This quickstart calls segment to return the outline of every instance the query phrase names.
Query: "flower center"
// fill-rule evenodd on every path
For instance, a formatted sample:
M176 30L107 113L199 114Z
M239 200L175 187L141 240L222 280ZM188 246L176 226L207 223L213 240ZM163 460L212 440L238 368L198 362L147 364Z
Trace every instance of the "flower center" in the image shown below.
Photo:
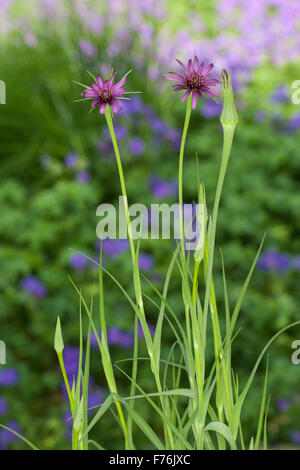
M205 82L205 78L200 74L196 73L189 74L186 81L187 81L187 86L192 89L197 89L202 88Z
M110 99L112 95L112 93L111 89L107 88L105 88L100 91L99 90L99 95L101 99L105 102L108 102Z

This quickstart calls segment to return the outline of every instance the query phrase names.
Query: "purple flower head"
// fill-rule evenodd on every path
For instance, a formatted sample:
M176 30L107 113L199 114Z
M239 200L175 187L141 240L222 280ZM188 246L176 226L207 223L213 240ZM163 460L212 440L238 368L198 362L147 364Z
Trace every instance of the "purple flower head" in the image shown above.
M8 409L8 405L6 401L3 397L0 397L0 415L5 415L7 413Z
M300 432L298 431L292 431L290 434L291 439L294 444L296 445L300 445Z
M80 183L85 184L89 182L90 180L90 175L87 171L83 170L76 172L76 180Z
M0 386L10 387L13 386L18 383L19 380L19 376L16 370L12 368L8 368L4 369L0 369Z
M9 444L20 438L10 431L6 429L2 428L0 431L0 449L6 449ZM12 421L5 424L7 427L21 434L21 431L19 425L14 421Z
M128 150L135 156L139 156L143 154L145 149L145 145L143 139L142 139L139 137L135 137L131 139L128 144Z
M284 272L290 267L291 261L289 256L284 254L279 253L274 250L270 250L261 254L258 263L258 267L263 271L275 271Z
M88 40L84 39L79 40L79 44L80 48L84 55L90 58L92 58L96 56L97 54L97 47L92 43Z
M186 67L181 61L177 60L177 61L183 70L181 73L175 72L171 72L165 79L172 81L177 82L174 86L174 90L177 91L186 90L182 98L181 102L184 102L192 93L192 108L195 109L197 102L197 97L202 100L202 95L203 93L215 100L219 95L217 91L213 89L220 81L210 77L209 73L213 67L213 63L206 66L204 62L200 63L198 58L196 55L193 62L190 58Z
M163 199L171 196L175 196L177 194L178 186L176 180L164 180L158 177L152 177L151 180L151 186L152 194L157 198Z
M102 241L102 251L107 255L112 258L116 258L117 257L124 252L129 250L130 247L128 239L106 239ZM101 245L101 241L100 240L97 244L100 250Z
M70 265L76 269L80 270L84 269L87 265L89 261L85 256L78 253L75 253L71 255L69 263L70 263Z
M279 398L276 403L278 410L282 411L286 411L290 406L290 401L286 399L282 398Z
M107 80L103 81L100 75L97 75L96 82L91 83L83 92L85 100L91 99L92 101L91 107L94 108L99 107L99 113L103 115L105 111L108 104L110 107L111 105L113 113L118 113L118 106L121 110L123 106L121 101L126 90L123 86L126 81L126 74L117 84L113 84L116 73L113 73L111 77Z
M64 160L65 166L71 168L75 166L78 160L78 156L75 152L71 152L66 155Z
M22 280L21 284L21 288L26 291L33 296L38 298L42 298L46 296L47 292L47 291L46 287L42 284L40 280L33 275L28 275Z
M154 263L153 257L150 254L146 253L141 253L140 252L138 261L139 265L139 268L144 271L148 271L149 270L153 267Z

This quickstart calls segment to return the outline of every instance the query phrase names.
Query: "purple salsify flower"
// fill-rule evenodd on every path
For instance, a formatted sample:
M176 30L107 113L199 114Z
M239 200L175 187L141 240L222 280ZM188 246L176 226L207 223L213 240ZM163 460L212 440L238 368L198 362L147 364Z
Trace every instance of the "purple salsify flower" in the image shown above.
M6 429L2 428L0 431L0 448L1 450L6 449L8 445L12 442L20 438L10 431ZM6 426L17 432L21 435L21 431L19 425L14 421L10 421L12 422L5 423Z
M300 432L298 431L292 431L290 434L291 439L294 444L296 445L300 445Z
M78 270L81 270L85 268L89 262L88 258L78 253L75 253L71 255L69 262L69 264L73 267Z
M26 291L33 296L37 298L41 298L45 297L47 293L47 289L46 288L41 282L38 278L33 275L27 275L21 282L21 288Z
M111 106L113 113L118 113L118 106L121 110L124 107L121 101L126 90L123 86L126 81L126 74L117 84L113 84L116 73L113 73L111 77L104 82L99 74L96 78L96 83L91 83L90 86L83 91L84 97L86 99L92 99L91 107L94 108L99 107L99 113L104 115L107 105Z
M282 398L279 398L276 403L278 410L282 411L286 411L290 406L290 401L286 399Z
M287 270L291 265L291 261L290 256L276 252L275 250L270 250L261 254L258 263L258 267L263 271L276 271L283 272Z
M145 145L143 139L139 137L135 137L131 139L128 144L128 149L131 154L135 156L139 156L143 154L145 149Z
M112 258L116 258L117 257L124 252L129 251L130 247L128 239L104 239L106 240L102 240L102 251L107 255ZM99 250L101 246L101 240L97 241L97 246Z
M193 62L190 58L186 67L181 61L177 60L183 70L181 73L175 72L168 72L171 74L165 77L166 79L172 81L177 82L174 86L174 90L177 91L186 90L182 98L181 102L184 102L192 93L192 108L195 109L197 102L197 98L202 99L203 93L215 100L219 96L218 92L214 88L220 81L210 77L209 73L213 67L213 63L205 66L204 62L200 63L198 58L196 55Z
M6 401L3 397L0 397L0 415L5 415L7 413L8 409L8 405Z
M160 198L163 199L171 196L175 196L177 193L178 189L178 185L176 180L164 180L161 178L155 176L153 177L152 177L150 181L152 193L156 198Z
M75 166L76 166L78 159L78 154L77 156L76 152L71 152L66 155L64 160L65 166L71 168Z
M78 171L75 176L77 181L80 183L85 184L89 182L90 180L90 174L85 170L80 170L82 171Z
M7 368L5 369L0 369L0 386L10 387L15 385L17 384L19 380L19 376L17 371L15 369L11 368Z
M146 253L140 253L139 256L138 260L139 268L144 271L148 271L149 270L153 267L154 263L153 257L150 254Z

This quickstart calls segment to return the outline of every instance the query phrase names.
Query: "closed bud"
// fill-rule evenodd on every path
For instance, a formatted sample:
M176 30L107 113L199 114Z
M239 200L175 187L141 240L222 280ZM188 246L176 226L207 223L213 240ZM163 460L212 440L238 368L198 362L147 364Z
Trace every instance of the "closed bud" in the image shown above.
M62 353L63 349L64 349L64 345L63 341L61 328L60 319L61 318L57 317L57 321L55 334L54 341L54 348L57 353L57 354Z
M226 126L231 126L235 127L238 121L238 117L234 101L233 91L232 86L231 77L229 72L223 69L222 74L223 100L223 109L220 117L220 121L223 127Z

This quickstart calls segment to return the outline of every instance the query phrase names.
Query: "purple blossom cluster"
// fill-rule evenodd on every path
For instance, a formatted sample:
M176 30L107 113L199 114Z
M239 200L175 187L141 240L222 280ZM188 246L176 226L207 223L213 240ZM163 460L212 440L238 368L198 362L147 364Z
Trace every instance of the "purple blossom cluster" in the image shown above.
M214 35L211 34L212 27L198 11L186 8L187 23L175 32L172 26L172 10L167 0L148 0L144 2L137 0L117 0L110 2L87 0L72 0L72 10L67 11L59 0L23 0L33 14L24 18L23 9L18 13L12 11L16 0L4 0L0 3L1 25L1 32L7 34L16 28L23 33L24 40L29 47L36 47L38 43L36 19L49 19L53 30L60 30L62 26L71 21L71 15L76 14L81 23L82 36L78 38L78 47L88 60L97 58L98 50L96 42L109 31L110 40L106 48L109 59L121 54L131 52L130 60L139 68L144 64L145 57L150 58L148 69L149 79L155 81L162 72L169 70L175 55L180 54L183 59L193 55L196 49L205 60L210 57L214 57L219 68L234 69L239 82L243 83L251 78L251 70L269 62L277 66L297 61L300 44L299 25L300 7L299 0L217 0L215 7ZM160 26L153 28L154 22Z

